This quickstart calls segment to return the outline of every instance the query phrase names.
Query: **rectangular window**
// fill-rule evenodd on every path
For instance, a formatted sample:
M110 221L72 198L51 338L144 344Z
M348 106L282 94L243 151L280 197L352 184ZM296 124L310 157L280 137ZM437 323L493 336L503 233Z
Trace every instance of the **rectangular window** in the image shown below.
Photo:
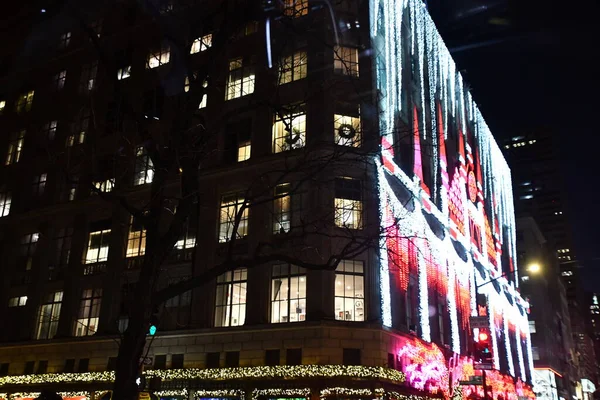
M67 359L66 358L63 372L68 373L73 373L75 369L75 359Z
M132 217L129 231L127 244L126 257L136 257L141 256L145 254L146 238L146 231L141 224L136 219Z
M57 331L63 294L63 291L57 291L49 294L40 306L37 320L36 339L38 340L51 339L55 336Z
M129 65L118 69L117 74L117 79L119 80L123 80L129 78L131 75L131 66Z
M45 192L45 188L47 180L47 175L48 174L44 173L34 177L32 185L32 189L33 193L36 197L41 195Z
M239 358L240 354L239 351L229 351L225 353L225 367L228 368L234 368L239 367Z
M75 200L78 182L78 177L69 177L65 176L60 180L59 197L60 202L66 202Z
M530 320L529 323L529 329L530 333L536 333L536 324L534 320Z
M11 192L10 192L3 189L1 190L0 191L0 217L3 217L9 215L11 206L12 196Z
M292 212L291 211L291 197L290 193L291 185L290 183L285 183L276 186L274 194L274 204L273 227L273 233L276 234L289 232L291 225Z
M242 162L247 160L250 158L251 150L251 141L249 140L243 140L238 143L237 161Z
M292 265L285 264L273 266L272 272L271 289L271 323L297 322L304 321L306 316L306 273L305 269Z
M334 136L336 144L341 145L355 147L360 147L361 141L361 124L360 117L350 116L335 114L334 117Z
M67 71L66 70L62 70L56 75L55 75L54 79L55 83L55 87L59 90L63 89L66 81L66 75Z
M205 51L211 47L212 45L212 34L208 34L194 40L191 47L190 54L195 54L200 52Z
M73 232L73 228L61 228L56 231L53 242L54 250L54 261L49 264L49 268L51 275L56 271L66 270L69 264Z
M217 278L215 313L215 327L240 326L244 324L246 312L247 271L244 267L236 270L224 273Z
M89 358L83 358L79 360L78 367L78 372L88 372L89 368Z
M46 123L43 127L43 134L48 141L52 141L55 138L57 129L57 122L56 120Z
M87 289L83 291L77 320L76 320L74 332L74 336L87 336L94 335L98 328L99 319L102 296L102 289Z
M24 375L29 375L34 373L35 361L26 361L24 371Z
M154 173L153 163L144 146L138 146L136 149L136 154L134 176L134 186L150 183L152 182Z
M343 365L361 365L361 349L353 348L344 348L343 351Z
M286 365L301 365L302 363L302 349L300 348L288 348L286 351Z
M0 100L0 114L1 116L4 112L6 105L6 101L4 100Z
M218 352L207 352L206 355L206 368L219 368L220 366L220 353Z
M335 197L334 201L335 217L335 224L340 227L344 227L350 229L362 229L363 225L362 217L363 209L361 182L359 179L345 178L335 178Z
M115 182L115 178L111 178L101 181L96 181L93 183L95 188L102 192L106 192L104 193L111 192L114 188Z
M242 162L248 160L251 155L252 119L247 118L242 120L228 124L226 128L226 139L224 155L224 161L228 163Z
M9 373L9 363L0 363L0 377L7 376Z
M237 58L229 62L229 73L227 83L225 100L230 100L254 93L255 83L254 65L251 59Z
M303 16L308 14L308 0L283 0L283 14L288 17L295 18Z
M77 145L83 144L85 140L86 134L89 128L91 117L90 109L84 108L78 114L75 121L71 125L71 133L67 139L66 146L71 147Z
M166 362L167 356L165 355L155 355L154 360L154 369L166 369Z
M197 217L196 213L192 213L188 218L188 220L185 226L184 231L180 239L175 243L175 249L181 250L195 247L196 243L196 235Z
M355 77L359 77L358 49L349 47L335 46L334 49L334 73L344 75Z
M307 55L305 51L300 51L302 52L297 52L290 56L283 58L280 63L279 78L279 84L284 84L288 83L305 78L306 78L307 74Z
M364 267L362 261L348 260L342 260L338 265L336 269L335 282L335 317L337 320L354 321L365 321L365 304L364 281Z
M303 105L299 105L290 110L283 113L277 113L273 127L273 153L277 153L290 150L304 147L306 140L306 115Z
M16 107L17 114L18 113L24 112L26 111L30 111L31 109L34 96L34 92L33 90L21 95L17 98Z
M235 232L236 238L240 238L245 237L248 233L248 228L249 208L245 201L243 193L235 193L222 196L220 209L219 232L219 242L223 243L231 240L234 233L235 223L239 213L239 223Z
M10 133L7 155L5 162L5 165L10 165L19 162L22 153L25 135L26 131L24 130L20 130L22 131Z
M39 232L23 235L21 239L20 249L20 253L24 262L25 270L31 270L33 262L33 257L37 249L37 243L39 239Z
M97 63L86 64L82 69L80 84L80 93L87 93L93 90L95 87L97 71Z
M184 354L173 354L171 357L171 368L176 369L183 369L184 367Z
M265 351L265 365L270 366L275 366L280 365L280 350L278 349L271 349Z
M28 297L26 296L20 296L16 297L13 297L9 299L8 307L21 307L26 305Z
M66 32L62 34L60 38L60 47L64 49L64 48L68 47L69 44L71 39L71 32Z
M176 296L169 299L165 302L165 307L170 308L185 307L189 307L191 304L191 299L192 291L188 291ZM170 285L189 279L189 277L183 277L181 278L172 278L168 280ZM170 312L173 313L172 309Z
M107 261L108 254L109 250L109 245L111 229L106 229L104 230L90 232L89 236L89 240L87 250L85 258L85 264L89 264Z
M162 65L169 63L170 59L170 46L163 46L161 49L150 53L147 58L147 63L146 68L151 69L159 67Z

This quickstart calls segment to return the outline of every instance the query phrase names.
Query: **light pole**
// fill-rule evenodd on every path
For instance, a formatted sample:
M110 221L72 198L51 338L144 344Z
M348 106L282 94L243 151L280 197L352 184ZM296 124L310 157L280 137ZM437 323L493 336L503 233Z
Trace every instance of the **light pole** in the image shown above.
M501 278L515 273L517 271L515 270L507 272L506 272L495 278L476 286L476 290L485 285L496 281ZM541 270L541 266L537 263L530 263L525 270L532 273L536 274L540 272Z

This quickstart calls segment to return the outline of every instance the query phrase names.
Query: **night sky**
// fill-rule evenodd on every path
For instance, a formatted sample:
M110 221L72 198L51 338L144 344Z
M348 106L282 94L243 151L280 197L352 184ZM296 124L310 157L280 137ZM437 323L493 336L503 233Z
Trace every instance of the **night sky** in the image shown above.
M508 1L476 0L446 0L438 2L429 0L430 9L456 61L493 133L500 140L531 129L550 129L560 144L560 160L564 169L567 210L571 218L576 254L584 266L582 273L586 290L600 290L600 216L597 184L600 179L597 150L600 144L599 131L595 120L598 112L599 67L598 62L598 28L599 2L588 0L581 2L547 2L527 0Z

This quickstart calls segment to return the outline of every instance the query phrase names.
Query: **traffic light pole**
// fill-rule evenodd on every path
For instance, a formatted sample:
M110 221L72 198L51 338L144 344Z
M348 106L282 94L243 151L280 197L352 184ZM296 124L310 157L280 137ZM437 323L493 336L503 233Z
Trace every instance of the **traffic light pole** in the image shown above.
M485 368L482 372L484 396L484 400L488 400L487 379L486 381L486 372Z

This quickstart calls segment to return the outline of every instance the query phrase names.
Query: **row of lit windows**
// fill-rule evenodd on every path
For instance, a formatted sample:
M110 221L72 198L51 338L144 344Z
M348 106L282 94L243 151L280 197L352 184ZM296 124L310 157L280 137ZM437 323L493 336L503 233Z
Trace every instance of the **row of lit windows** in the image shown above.
M509 144L507 144L503 147L506 149L512 148L523 147L529 145L535 144L538 141L535 139L531 140L525 141Z
M307 284L306 270L292 264L273 265L270 286L270 323L287 323L300 322L306 320ZM347 321L365 321L365 312L364 266L362 261L342 260L335 271L334 297L335 319ZM215 303L214 326L219 327L240 326L245 324L247 305L247 269L242 268L222 274L217 278ZM95 334L98 328L102 298L102 289L86 289L82 291L78 313L73 325L73 336L87 336ZM58 290L45 297L38 310L35 335L36 339L50 339L56 336L64 292ZM168 307L188 307L191 303L191 292L187 292L170 300L164 305ZM9 298L9 307L17 307L26 306L27 296ZM127 327L125 322L121 328Z

